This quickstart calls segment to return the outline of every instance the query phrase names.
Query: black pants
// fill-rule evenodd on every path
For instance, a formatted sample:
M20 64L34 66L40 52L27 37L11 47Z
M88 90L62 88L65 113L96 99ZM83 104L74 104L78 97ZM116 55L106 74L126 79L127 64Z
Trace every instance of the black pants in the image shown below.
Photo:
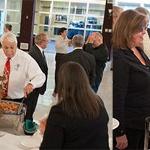
M62 63L61 58L62 60L62 57L66 54L56 53L55 60L56 64L55 71L55 85L54 92L57 93L57 89L58 79L58 73L60 66L61 68Z
M143 130L131 129L127 128L126 130L126 134L128 141L128 147L124 150L144 150L144 137L145 131ZM113 145L114 145L113 150L117 150L119 149L115 148L116 144L116 141L114 136Z
M96 70L96 75L94 87L92 87L95 92L97 92L97 91L102 80L103 75L103 71L104 71L106 65L104 64L106 63L102 64L98 67L98 70ZM97 68L96 67L96 69L97 69Z
M27 98L24 102L26 104L27 108L25 119L25 120L28 119L33 120L33 116L37 103L39 95L39 89L34 89L33 92L30 93Z

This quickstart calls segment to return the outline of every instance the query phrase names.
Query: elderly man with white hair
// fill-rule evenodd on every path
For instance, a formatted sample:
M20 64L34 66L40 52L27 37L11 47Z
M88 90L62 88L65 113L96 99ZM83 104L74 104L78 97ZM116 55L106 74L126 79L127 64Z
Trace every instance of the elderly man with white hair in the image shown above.
M101 33L97 32L93 32L91 35L93 39L93 43L89 45L85 45L84 48L84 50L94 56L96 61L96 73L95 84L93 88L96 93L98 89L102 80L103 74L103 72L105 68L108 57L108 50L106 46L103 42L103 37Z
M45 81L45 76L36 62L30 55L17 48L17 41L16 36L12 33L10 32L3 35L2 34L1 40L2 48L0 51L0 76L1 76L5 77L2 83L2 95L3 99L9 98L10 100L14 101L21 102L24 97L27 98L27 97L34 89L42 86ZM33 129L31 130L36 130L35 124L31 123L29 126ZM28 119L27 116L25 121Z

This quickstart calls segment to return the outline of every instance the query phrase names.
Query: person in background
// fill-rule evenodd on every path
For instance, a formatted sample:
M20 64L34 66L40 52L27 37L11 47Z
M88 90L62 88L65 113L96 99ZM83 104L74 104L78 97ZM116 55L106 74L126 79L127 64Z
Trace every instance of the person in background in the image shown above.
M43 95L45 93L46 89L47 82L48 68L46 60L44 53L44 49L47 47L48 43L48 36L44 33L39 33L39 34L35 36L35 45L30 49L29 54L37 63L42 71L45 75L46 79L44 83L40 88L36 88L32 91L28 97L27 106L28 104L26 116L27 119L25 120L24 129L27 135L28 133L33 135L36 130L32 130L32 132L30 128L29 129L30 124L33 124L33 114L35 110L37 103L39 95L39 94Z
M113 134L114 138L114 149L118 149L123 150L123 149L132 150L140 150L144 149L145 118L150 116L150 61L140 46L143 44L143 38L145 34L147 29L148 19L145 15L134 10L129 10L122 12L114 28L113 35L113 95L113 117L117 119L120 123L118 128L114 130Z
M30 107L28 101L28 97L31 92L33 92L34 89L39 88L44 84L45 80L45 76L36 62L31 56L21 50L17 48L17 42L16 35L10 32L7 33L2 35L2 48L0 51L0 76L2 76L5 78L2 82L2 88L3 92L2 97L3 99L7 99L18 102L22 102L25 97L24 103L27 103L27 107ZM32 128L32 130L36 130L37 128L36 124L30 124L30 128ZM28 116L26 116L25 119L28 119ZM27 110L27 115L28 113L28 108Z
M150 57L150 37L148 32L148 28L144 36L143 44L141 46L146 54L147 54L148 57ZM145 8L141 7L137 7L135 10L147 16L148 18L148 23L150 19L150 14L148 10ZM149 30L150 32L150 29Z
M56 54L55 59L56 63L55 74L55 86L53 94L54 98L56 96L57 90L56 92L57 86L57 80L58 68L60 67L61 63L60 64L63 55L68 53L68 46L70 46L71 42L67 37L67 28L63 27L59 29L59 33L58 33L59 35L56 40L55 46Z
M61 64L66 63L64 62L72 61L80 64L85 70L87 74L91 87L94 87L95 82L95 78L96 74L95 73L96 65L94 56L93 56L90 54L84 51L83 51L84 39L82 35L75 35L74 37L73 35L72 41L73 51L63 56L61 60Z
M5 24L4 27L4 34L8 32L11 32L12 30L12 25L10 24ZM0 49L2 46L1 41L1 37L0 40Z
M12 32L12 25L10 24L5 24L4 27L4 33L11 32Z
M112 18L112 30L113 30L116 23L121 13L124 11L123 8L122 8L118 6L113 6L113 11L112 15L113 13ZM110 69L112 72L113 68L113 55L112 48L110 54L111 65Z
M105 68L108 57L108 51L105 45L104 43L103 45L103 38L101 33L97 32L94 32L92 33L90 39L91 37L92 44L87 44L89 45L85 44L84 47L84 51L85 51L91 54L95 57L96 63L96 74L95 83L93 88L96 93L98 89L102 79L103 75L104 68Z
M54 106L51 109L47 120L45 132L43 130L43 126L41 129L44 134L42 142L39 150L70 149L83 149L94 150L98 149L109 150L108 137L108 115L105 108L104 104L100 97L91 89L88 78L84 69L80 64L73 62L68 62L63 64L60 69L58 75L58 103Z
M114 28L114 27L121 13L124 11L123 8L122 8L118 6L113 6L113 15L112 20L113 18L112 22L113 30Z

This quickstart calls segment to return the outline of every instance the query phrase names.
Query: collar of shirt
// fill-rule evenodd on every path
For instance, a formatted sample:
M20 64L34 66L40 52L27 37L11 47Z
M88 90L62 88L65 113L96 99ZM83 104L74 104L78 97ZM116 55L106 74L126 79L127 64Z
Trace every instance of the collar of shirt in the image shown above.
M83 50L82 49L84 48L80 47L75 47L74 50L79 49Z
M16 51L15 55L11 58L11 62L12 61L17 57L18 53L18 51L19 51L21 50L17 48Z
M44 50L36 44L35 44L39 49L41 51L42 55Z
M2 50L2 54L3 58L7 59L6 55L5 54L3 49L0 50Z

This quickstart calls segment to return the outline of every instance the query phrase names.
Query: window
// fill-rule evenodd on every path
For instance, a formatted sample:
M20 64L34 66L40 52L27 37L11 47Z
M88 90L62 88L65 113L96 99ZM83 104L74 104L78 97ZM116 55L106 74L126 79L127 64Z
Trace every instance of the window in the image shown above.
M5 0L0 0L0 9L4 9L5 7Z
M6 6L7 9L16 10L21 10L22 5L21 7L22 4L22 0L7 0L7 8Z
M70 14L86 14L87 4L85 3L71 3Z
M68 30L68 38L72 38L73 35L77 34L81 34L85 37L88 33L95 31L101 31L103 23L105 6L106 0L86 0L88 1L82 0L76 0L78 1L72 0L36 0L36 10L34 33L38 33L43 31L47 31L50 38L55 40L57 36L58 30L62 27L66 27Z

